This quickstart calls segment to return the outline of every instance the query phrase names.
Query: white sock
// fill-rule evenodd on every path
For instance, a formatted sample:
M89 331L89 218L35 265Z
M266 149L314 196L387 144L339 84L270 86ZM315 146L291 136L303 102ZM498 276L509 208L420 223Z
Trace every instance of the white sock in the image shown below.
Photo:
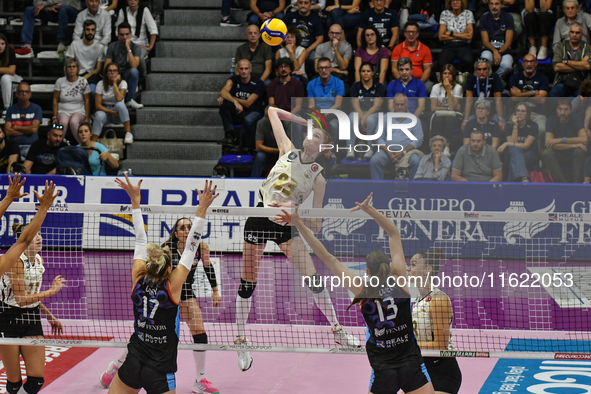
M248 319L250 313L252 301L251 297L246 299L241 297L240 295L237 295L236 304L236 317L237 331L236 336L239 338L245 338L245 325Z
M197 377L197 381L201 381L205 376L206 351L193 351L193 354L195 362Z
M128 349L126 347L120 354L117 360L114 361L114 365L118 368L121 367L121 366L125 360L128 353Z
M323 291L319 293L313 293L314 300L317 306L322 312L325 316L331 325L332 326L339 324L334 307L331 300L329 292L324 288Z

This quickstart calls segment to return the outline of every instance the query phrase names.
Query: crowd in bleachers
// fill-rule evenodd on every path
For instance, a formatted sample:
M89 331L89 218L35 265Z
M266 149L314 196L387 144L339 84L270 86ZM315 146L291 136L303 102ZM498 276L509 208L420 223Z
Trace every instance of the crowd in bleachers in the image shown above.
M5 35L0 34L0 87L2 91L4 134L0 148L0 172L22 171L39 174L54 174L59 160L58 150L71 143L87 150L89 168L94 175L105 175L107 168L116 172L120 158L111 154L105 146L97 141L106 124L122 125L125 132L124 143L133 144L130 122L130 112L144 107L136 99L138 84L147 72L146 60L155 43L158 33L157 23L149 7L136 0L109 1L89 0L33 0L31 5L25 8L22 19L15 19L9 22L15 26L22 25L16 42L10 42ZM33 42L36 20L57 23L57 50L38 53L39 57L56 59L63 58L63 76L54 83L51 126L46 138L39 139L39 129L43 121L42 108L31 100L33 92L30 84L17 73L17 58L31 58L35 56ZM155 1L154 6L158 21L162 14L162 2ZM13 90L16 94L17 102L13 104Z
M591 55L589 2L541 0L340 0L325 1L294 0L251 0L246 30L248 41L236 50L234 74L220 92L220 113L226 134L223 144L256 152L251 176L262 176L278 157L264 108L273 105L305 116L305 109L341 109L349 114L351 127L371 136L379 126L379 113L390 111L414 113L420 121L411 129L415 139L394 132L389 140L382 138L368 149L357 150L359 140L339 141L337 116L323 114L335 146L341 145L328 165L337 175L363 167L372 179L426 179L468 181L530 181L532 172L547 171L556 182L590 182L591 164L587 147L591 139L589 102L587 98L591 93ZM288 28L287 38L279 48L268 47L260 38L259 28L262 21L281 16ZM287 125L297 148L305 130ZM293 107L292 98L300 97L303 91L308 100ZM237 26L228 22L231 15L223 12L222 26ZM391 143L403 147L399 152L390 152L387 148ZM393 118L393 122L408 123L410 118Z

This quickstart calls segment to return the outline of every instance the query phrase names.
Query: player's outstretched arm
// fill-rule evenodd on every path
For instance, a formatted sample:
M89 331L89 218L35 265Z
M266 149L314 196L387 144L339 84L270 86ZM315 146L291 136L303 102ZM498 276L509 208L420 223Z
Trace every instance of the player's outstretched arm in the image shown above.
M293 149L293 145L291 141L288 137L281 121L285 120L305 125L307 125L306 121L302 118L277 107L269 107L268 112L269 119L279 151L280 156Z
M346 277L351 278L348 280L344 280L345 285L350 285L346 287L357 296L363 289L363 287L354 286L354 278L357 276L347 269L336 257L332 255L316 237L305 225L298 213L298 209L296 206L294 213L290 213L285 210L282 210L283 214L279 214L275 217L279 223L290 223L296 226L301 235L312 249L314 252L337 277Z
M39 203L38 210L33 219L25 228L21 235L17 240L15 244L10 247L6 254L0 256L0 276L8 270L12 268L20 256L27 248L39 231L49 209L58 195L54 194L56 186L51 182L46 181L45 188L43 195L39 195L36 190L34 193ZM13 187L13 196L18 195L22 196L19 190L24 183L24 179L19 187L15 185L16 179L9 188Z
M28 193L21 193L20 191L23 185L25 184L26 178L21 179L21 173L16 173L13 178L9 176L9 185L6 196L0 203L0 216L3 216L8 208L12 202L21 198L28 195Z
M406 264L399 230L394 223L370 204L372 199L373 193L371 193L362 203L355 202L357 206L351 209L351 212L362 210L371 216L382 229L388 234L390 251L392 261L391 270L391 274L397 276L406 276Z
M189 233L184 250L179 261L179 265L172 272L170 276L170 281L171 293L175 299L179 299L183 283L186 279L192 267L199 244L201 241L207 210L212 203L219 195L219 193L216 194L217 186L212 187L214 182L206 180L204 191L197 190L199 202L199 206L196 213L196 217Z

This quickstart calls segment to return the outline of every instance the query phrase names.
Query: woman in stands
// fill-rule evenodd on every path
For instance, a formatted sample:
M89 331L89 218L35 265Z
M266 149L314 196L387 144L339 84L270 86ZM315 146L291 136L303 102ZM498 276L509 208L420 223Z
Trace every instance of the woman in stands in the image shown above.
M133 143L133 137L131 133L129 113L124 100L127 88L127 82L122 79L119 64L112 62L106 66L104 79L97 86L95 97L96 112L92 130L93 134L91 140L96 141L101 133L103 126L108 123L123 124L126 132L124 141L127 145Z
M16 58L14 50L9 44L7 39L4 35L0 33L0 88L2 91L3 111L4 109L3 115L5 115L6 111L12 104L12 99L13 89L12 84L22 81L22 77L16 74Z
M79 125L83 122L88 122L90 115L90 97L91 91L87 79L79 75L79 67L78 62L74 59L68 59L64 64L65 76L58 79L54 85L53 108L53 123L57 123L64 126L64 136L67 136L68 129L70 130L78 144L80 144L80 140L77 133Z
M380 84L384 84L386 80L386 76L389 68L389 55L388 48L382 46L381 36L373 26L365 29L361 35L361 46L356 49L355 56L355 82L361 81L362 77L360 71L361 64L368 62L372 65L374 72L374 77L378 80Z
M328 132L313 127L311 139L306 138L303 143L303 150L297 150L287 136L281 121L286 120L307 126L307 122L303 119L277 107L269 107L268 115L279 151L279 158L260 188L258 207L299 206L314 191L312 207L321 208L323 203L326 182L321 173L322 167L314 161L322 155L330 154L330 150L323 150L331 141ZM258 269L263 252L268 241L274 241L292 262L302 276L314 277L318 276L310 256L300 236L292 227L279 224L265 217L249 217L245 225L244 233L242 274L236 301L236 314L237 332L235 344L250 345L250 341L246 338L245 327L251 308L251 297L257 285ZM347 333L339 323L328 291L322 286L314 286L313 281L308 283L316 304L330 323L335 342L352 347L360 347L360 341L354 336ZM238 367L245 372L253 362L249 351L238 351ZM316 232L321 229L322 220L315 220L310 226Z
M441 251L433 251L416 253L411 259L407 275L422 278L422 283L418 281L419 298L413 301L412 313L414 333L421 349L454 350L451 331L451 324L453 320L453 311L450 299L447 294L437 288L431 288L430 278L438 274L440 266ZM424 362L430 377L436 394L457 394L461 385L462 375L458 364L455 358L437 357L423 357Z
M372 251L366 258L366 271L368 276L378 278L379 282L376 286L364 287L363 280L354 280L357 276L350 271L334 256L329 253L321 242L308 229L299 216L297 210L292 214L284 210L282 215L278 215L278 220L283 223L293 223L315 253L336 276L350 279L343 281L355 296L350 306L358 305L365 320L369 331L366 348L370 363L374 371L369 391L374 394L395 394L401 389L407 394L430 394L434 392L429 376L425 371L421 353L413 331L410 294L406 285L406 263L399 231L393 222L370 205L372 193L362 202L350 211L362 210L372 217L381 228L388 234L391 256L386 255L381 249ZM398 286L402 281L404 286ZM404 281L398 280L402 276Z
M55 189L55 185L46 183L45 192L43 196L36 195L40 203L40 207L32 222L27 225L16 223L12 226L17 239L17 245L22 237L28 248L18 248L23 252L20 256L4 254L3 258L15 258L11 262L14 266L3 274L0 285L0 336L4 338L44 338L40 314L45 315L52 328L52 334L61 334L63 330L62 323L40 302L58 292L65 286L65 279L59 275L55 277L50 289L45 291L40 291L45 269L43 260L39 254L42 248L42 239L39 230L47 211L56 197L53 193ZM12 394L35 394L39 392L44 382L45 348L40 346L0 345L0 356L4 365L7 379L6 392ZM23 384L21 378L21 368L19 360L21 353L25 363L27 381Z
M220 306L221 297L218 291L215 271L209 257L209 247L202 241L197 248L196 255L187 278L183 285L180 300L180 314L188 325L195 344L207 344L208 340L203 321L201 309L192 288L197 264L202 261L206 275L213 291L213 307ZM187 218L182 218L177 220L174 226L174 230L167 241L160 246L167 252L171 254L173 269L177 267L181 256L185 249L187 240L192 224L191 220ZM206 351L193 351L197 372L197 378L194 384L193 392L200 394L214 393L218 392L205 377L205 371ZM119 368L127 356L127 350L124 350L116 361L111 362L101 377L100 382L104 387L108 387Z
M434 85L430 93L431 103L431 111L459 111L461 99L463 96L463 89L461 84L457 83L457 72L455 68L452 64L445 64L441 69L439 83ZM433 125L432 130L437 130L436 134L444 136L448 142L444 150L444 154L449 157L451 145L453 150L457 150L462 144L462 135L459 129L460 124L454 116L438 116L434 113Z
M126 174L124 182L116 178L117 184L127 192L131 199L133 219L136 237L132 275L132 287L131 297L133 304L135 332L131 336L127 349L129 353L112 382L109 393L137 393L142 387L150 394L175 393L175 380L179 325L179 305L184 284L192 268L197 250L196 246L192 244L183 250L178 266L173 269L170 254L156 244L148 244L140 206L140 193L141 179L136 186L132 184ZM204 192L197 190L200 202L195 219L188 235L195 243L200 241L207 209L219 194L215 194L217 186L212 188L212 182L206 181Z
M89 163L92 169L93 175L107 175L106 170L106 164L115 169L119 169L119 161L113 157L106 147L96 141L92 140L92 130L91 132L92 124L85 122L79 125L77 134L81 147L97 148L102 153L100 153L93 149L86 150L89 155Z
M305 87L307 85L308 81L305 68L305 64L309 54L306 49L300 46L302 39L299 30L294 26L289 26L286 38L282 44L282 46L276 53L276 60L285 57L290 58L294 63L294 70L292 73L293 76L301 80Z

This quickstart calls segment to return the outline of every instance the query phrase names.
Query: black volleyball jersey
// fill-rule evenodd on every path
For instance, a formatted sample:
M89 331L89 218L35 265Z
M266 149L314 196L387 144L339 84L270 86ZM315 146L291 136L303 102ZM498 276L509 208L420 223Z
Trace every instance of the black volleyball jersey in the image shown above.
M360 308L367 325L370 334L366 344L366 348L369 360L373 369L395 368L408 365L414 361L422 363L420 352L413 330L411 308L411 300L409 294L398 286L384 288L381 292L383 299L367 299L361 303Z
M172 267L175 268L178 266L180 260L181 254L179 252L177 243L173 242L170 246L171 251L171 255ZM195 258L190 271L194 271L196 268L197 263L201 260L201 242L199 242L195 256ZM192 278L192 275L189 276Z
M130 339L128 347L130 353L137 357L150 367L162 373L174 373L177 369L177 349L180 333L179 305L172 299L168 281L155 284L143 276L134 286L131 296L133 302L134 318L134 332Z

